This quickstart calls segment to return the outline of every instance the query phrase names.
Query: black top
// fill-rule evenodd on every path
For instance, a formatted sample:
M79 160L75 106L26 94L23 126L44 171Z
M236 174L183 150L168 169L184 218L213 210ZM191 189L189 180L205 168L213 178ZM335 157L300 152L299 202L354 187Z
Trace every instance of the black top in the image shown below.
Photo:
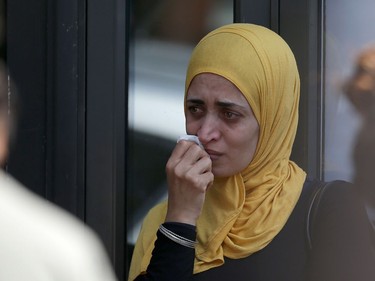
M152 259L145 275L140 276L135 280L174 281L206 281L210 280L263 281L295 281L312 280L316 281L375 280L375 256L369 224L364 209L353 190L352 185L341 181L331 185L324 192L310 232L312 239L312 250L307 242L307 214L314 192L315 184L308 180L304 186L301 196L287 223L273 241L262 250L245 258L233 260L226 258L224 265L193 275L194 250L177 244L158 232ZM164 224L164 226L176 233L192 240L195 240L195 228L188 225L173 223Z

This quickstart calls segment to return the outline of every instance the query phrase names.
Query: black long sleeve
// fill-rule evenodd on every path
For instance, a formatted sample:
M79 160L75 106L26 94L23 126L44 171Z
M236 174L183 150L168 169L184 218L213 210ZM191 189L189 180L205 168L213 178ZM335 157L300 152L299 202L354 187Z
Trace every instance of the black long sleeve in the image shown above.
M185 281L190 280L193 273L195 250L178 244L166 237L158 230L154 249L152 253L152 257L146 273L138 276L134 281ZM181 223L175 223L169 222L163 224L164 227L173 232L188 239L195 241L196 235L195 226Z

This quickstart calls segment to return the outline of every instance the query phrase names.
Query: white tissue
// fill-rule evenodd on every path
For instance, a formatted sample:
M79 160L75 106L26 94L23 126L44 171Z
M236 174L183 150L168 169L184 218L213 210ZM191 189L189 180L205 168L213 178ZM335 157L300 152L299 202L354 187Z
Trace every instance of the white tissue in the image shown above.
M182 140L195 142L198 146L199 145L203 150L204 148L201 142L200 142L198 137L194 135L183 135L178 138L177 143Z

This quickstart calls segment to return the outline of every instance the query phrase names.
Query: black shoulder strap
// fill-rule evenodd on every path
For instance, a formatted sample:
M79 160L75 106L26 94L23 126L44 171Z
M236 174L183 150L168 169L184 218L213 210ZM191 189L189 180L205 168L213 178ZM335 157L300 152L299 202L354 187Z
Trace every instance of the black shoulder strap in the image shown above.
M319 181L318 180L313 182L314 187L308 208L307 216L306 221L306 230L307 242L310 249L311 251L312 247L312 228L314 224L315 220L323 194L326 189L332 182L329 182Z
M324 194L328 187L334 184L351 184L340 180L335 180L327 182L316 180L312 182L310 188L313 189L310 196L307 213L306 220L306 238L309 249L311 250L313 246L312 230L314 226L316 219L317 214L319 210L320 203ZM375 211L369 209L365 202L363 202L367 213L367 217L369 222L369 228L374 232L373 238L375 244Z

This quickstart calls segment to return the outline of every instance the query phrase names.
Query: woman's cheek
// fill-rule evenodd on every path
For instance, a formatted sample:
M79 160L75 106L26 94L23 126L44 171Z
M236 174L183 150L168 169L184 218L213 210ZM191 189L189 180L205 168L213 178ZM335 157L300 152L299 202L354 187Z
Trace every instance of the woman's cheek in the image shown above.
M187 133L192 135L196 135L199 125L198 127L197 122L192 122L188 120L186 122L186 131Z

